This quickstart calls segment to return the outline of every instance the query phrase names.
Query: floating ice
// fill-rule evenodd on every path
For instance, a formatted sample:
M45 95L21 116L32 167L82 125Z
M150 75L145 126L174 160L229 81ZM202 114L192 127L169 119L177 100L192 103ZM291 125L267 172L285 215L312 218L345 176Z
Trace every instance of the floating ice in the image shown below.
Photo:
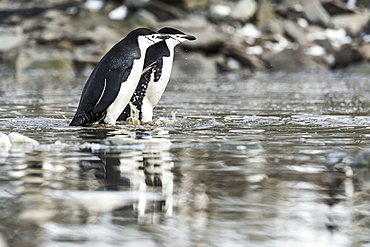
M11 143L9 137L5 134L0 132L0 147L10 147L11 145Z
M13 132L8 135L8 136L11 142L14 143L27 143L32 144L39 145L39 142L33 139L18 133L14 132Z

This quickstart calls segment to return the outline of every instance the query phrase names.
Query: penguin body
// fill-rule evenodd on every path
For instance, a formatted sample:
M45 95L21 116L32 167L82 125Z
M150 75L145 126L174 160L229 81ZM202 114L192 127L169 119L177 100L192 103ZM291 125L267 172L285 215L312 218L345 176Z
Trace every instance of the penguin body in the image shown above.
M144 60L147 48L156 43L169 37L145 28L139 28L129 33L124 39L119 42L108 51L99 62L92 72L85 85L81 96L78 108L75 115L70 124L70 126L88 125L96 122L114 125L130 99L136 88L143 70Z
M164 41L159 42L147 49L144 65L145 69L144 69L138 85L130 101L130 102L120 116L118 120L128 120L133 114L133 112L138 112L139 121L148 122L152 121L153 111L154 108L158 103L168 83L172 68L174 56L174 50L175 46L186 40L195 40L195 36L188 35L178 30L171 28L163 28L157 31L160 33L169 35L169 38Z

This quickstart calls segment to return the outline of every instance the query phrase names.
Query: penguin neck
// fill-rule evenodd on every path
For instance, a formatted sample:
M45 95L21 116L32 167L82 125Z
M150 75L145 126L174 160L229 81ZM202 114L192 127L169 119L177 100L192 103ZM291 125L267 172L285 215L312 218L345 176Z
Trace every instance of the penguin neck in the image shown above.
M138 44L140 52L140 56L139 60L143 60L142 61L144 65L144 59L147 49L151 46L155 44L154 42L142 36L139 36L137 42L138 40Z

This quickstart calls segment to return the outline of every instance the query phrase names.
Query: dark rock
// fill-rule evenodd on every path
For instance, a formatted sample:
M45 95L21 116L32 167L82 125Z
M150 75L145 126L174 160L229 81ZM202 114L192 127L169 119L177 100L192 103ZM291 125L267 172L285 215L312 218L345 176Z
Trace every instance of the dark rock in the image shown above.
M9 18L13 17L11 16L16 16L19 18L24 18L36 16L43 12L47 10L47 8L34 7L32 8L23 9L7 10L1 10L0 13L0 23L2 23L6 22L12 24L11 19L9 22L8 19Z
M320 46L324 48L326 52L331 54L334 53L334 49L332 43L331 44L330 40L326 39L318 39L314 40L314 42L315 43Z
M325 65L309 56L305 54L299 49L286 49L270 57L268 61L271 70L286 70L293 71L310 70L321 69L325 68Z
M344 2L336 1L329 1L322 4L325 9L331 16L341 14L353 14L354 12L354 10L348 8L346 4Z
M17 9L8 9L0 10L0 23L4 23L7 22L9 17L14 16L18 16L24 19L36 17L48 10L53 9L65 10L70 7L78 6L80 2L79 0L60 0L56 1L16 1L19 6Z
M370 9L370 0L357 0L356 3L356 4L358 7Z
M370 150L366 149L365 149L363 150L362 150L356 154L351 165L354 166L363 166L370 167Z
M343 68L344 68L351 64L352 63L357 63L362 61L363 59L363 57L359 50L355 48L350 45L345 45L339 50L334 53L335 59L335 63L333 67L336 69Z
M308 21L314 24L320 25L327 28L333 28L334 26L332 21L327 11L324 9L319 0L314 0L308 1L302 0L301 3L303 7L303 10L306 16Z
M354 73L359 74L370 75L370 63L368 62L361 62L363 63L358 63L352 64L347 67L345 71L349 73Z
M370 18L368 21L364 26L362 32L363 35L370 35Z
M146 7L148 3L148 0L126 0L125 2L125 6L127 6L129 8L137 9L139 8Z

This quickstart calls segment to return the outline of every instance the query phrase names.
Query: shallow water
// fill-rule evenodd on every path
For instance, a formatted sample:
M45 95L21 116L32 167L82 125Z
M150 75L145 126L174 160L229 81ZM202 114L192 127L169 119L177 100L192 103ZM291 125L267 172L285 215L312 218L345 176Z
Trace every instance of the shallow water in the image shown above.
M348 167L357 152L370 146L370 124L369 107L370 103L369 78L365 76L325 73L227 74L216 79L188 81L184 78L172 78L170 84L154 114L156 123L139 126L130 125L82 127L67 127L75 111L85 78L68 74L39 71L15 75L10 72L1 74L0 97L0 131L6 133L17 132L37 140L41 145L15 144L10 148L0 147L0 246L217 246L362 246L370 243L369 177L367 168L357 169L354 177Z

